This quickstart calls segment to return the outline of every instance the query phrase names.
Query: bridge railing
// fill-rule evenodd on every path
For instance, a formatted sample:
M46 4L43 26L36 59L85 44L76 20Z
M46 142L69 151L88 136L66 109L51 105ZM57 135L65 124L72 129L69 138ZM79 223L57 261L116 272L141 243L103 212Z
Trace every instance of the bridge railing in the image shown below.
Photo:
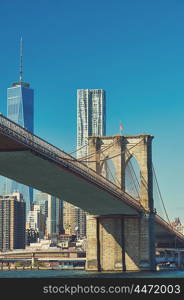
M121 198L130 205L132 203L133 206L140 210L142 210L140 203L128 194L120 189L119 187L101 175L97 174L95 171L85 164L79 161L72 156L66 153L62 150L54 146L37 136L33 134L24 128L12 121L7 118L1 114L0 117L0 130L3 134L7 135L16 140L27 146L33 150L35 150L60 163L66 167L80 174L94 182L98 185L105 187L105 189L116 195L117 197Z

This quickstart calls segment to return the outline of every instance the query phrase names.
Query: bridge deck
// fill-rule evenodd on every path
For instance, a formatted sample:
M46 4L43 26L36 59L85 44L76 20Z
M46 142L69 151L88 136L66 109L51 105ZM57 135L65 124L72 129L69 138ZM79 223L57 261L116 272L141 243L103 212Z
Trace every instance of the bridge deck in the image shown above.
M123 192L115 185L85 165L79 162L73 157L69 155L29 132L20 126L1 115L0 118L0 174L15 180L19 182L55 196L71 203L81 208L90 213L99 215L116 214L138 214L142 209L139 202L127 194Z

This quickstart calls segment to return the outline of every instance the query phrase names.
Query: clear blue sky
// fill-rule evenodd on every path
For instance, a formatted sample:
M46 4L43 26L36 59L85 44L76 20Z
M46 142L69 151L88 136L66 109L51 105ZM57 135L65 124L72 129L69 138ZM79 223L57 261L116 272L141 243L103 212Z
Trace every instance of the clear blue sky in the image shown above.
M119 132L119 123L121 119L125 129L123 134L132 134L147 133L155 136L153 144L153 159L164 200L170 217L180 216L184 221L184 194L183 190L184 178L184 140L183 136L184 126L184 0L178 0L77 0L0 0L0 111L6 115L6 90L19 76L19 40L22 35L24 42L24 79L31 84L35 92L35 133L66 151L72 151L76 144L76 89L81 88L101 88L106 90L107 96L107 135L113 135Z

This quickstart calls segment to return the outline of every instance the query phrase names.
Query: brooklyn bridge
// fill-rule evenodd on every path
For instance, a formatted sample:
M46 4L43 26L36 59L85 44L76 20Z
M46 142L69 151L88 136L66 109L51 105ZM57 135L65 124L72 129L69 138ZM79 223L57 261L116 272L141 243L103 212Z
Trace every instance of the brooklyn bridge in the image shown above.
M173 228L168 217L166 207L163 201L152 160L152 144L153 136L146 134L131 136L124 136L120 135L99 137L88 137L87 150L88 155L77 160L74 155L68 154L28 131L0 114L0 175L13 179L19 182L62 199L86 211L87 215L87 237L86 270L108 270L112 271L127 270L155 270L156 266L155 249L178 248L184 248L184 236ZM157 200L161 202L165 215L161 216L157 209ZM138 173L131 161L136 161L139 169Z

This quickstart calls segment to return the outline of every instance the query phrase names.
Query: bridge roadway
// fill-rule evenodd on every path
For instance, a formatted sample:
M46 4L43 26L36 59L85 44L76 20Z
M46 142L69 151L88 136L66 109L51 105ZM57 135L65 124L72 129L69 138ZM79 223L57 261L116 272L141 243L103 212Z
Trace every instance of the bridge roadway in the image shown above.
M13 179L19 182L62 199L74 205L79 207L89 213L95 215L126 215L135 216L148 213L140 204L138 201L123 191L117 186L91 169L60 149L52 145L40 138L32 134L12 121L0 114L0 175ZM177 243L177 247L184 247L184 236L176 231L166 222L156 214L156 238L158 246L164 245L170 243Z

